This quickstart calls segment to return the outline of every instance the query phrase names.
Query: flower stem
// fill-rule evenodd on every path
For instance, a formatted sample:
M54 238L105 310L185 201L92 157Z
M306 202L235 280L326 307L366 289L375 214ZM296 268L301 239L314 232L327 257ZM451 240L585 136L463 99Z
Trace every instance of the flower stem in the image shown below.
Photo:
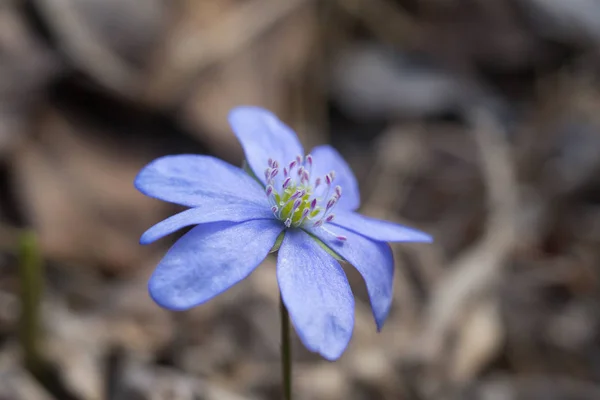
M281 333L281 357L282 379L283 390L284 396L283 395L284 400L292 400L292 376L291 353L290 326L289 314L281 297L280 298Z
M38 348L39 332L40 303L43 286L43 277L41 256L38 249L36 235L31 232L27 231L20 234L19 245L19 272L21 305L22 307L20 319L20 332L19 336L24 355L25 366L34 374L40 373L43 362Z

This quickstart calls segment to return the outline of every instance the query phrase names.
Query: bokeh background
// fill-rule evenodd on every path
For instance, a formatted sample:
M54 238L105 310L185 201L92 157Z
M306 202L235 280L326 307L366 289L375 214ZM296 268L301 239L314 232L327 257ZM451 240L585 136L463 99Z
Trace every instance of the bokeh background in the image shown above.
M230 107L248 103L268 107L297 130L306 149L325 142L335 145L355 170L363 194L362 213L407 224L434 234L434 245L393 245L397 262L394 306L383 332L376 333L361 276L346 268L357 298L355 334L349 348L340 360L331 364L310 353L294 338L296 399L485 400L600 400L600 52L600 2L591 0L0 0L0 400L280 399L278 292L271 258L245 281L207 304L185 313L168 313L154 304L146 293L146 280L174 237L143 248L136 241L146 228L178 210L173 206L144 197L131 186L137 171L157 156L179 153L209 153L240 166L243 154L225 120Z

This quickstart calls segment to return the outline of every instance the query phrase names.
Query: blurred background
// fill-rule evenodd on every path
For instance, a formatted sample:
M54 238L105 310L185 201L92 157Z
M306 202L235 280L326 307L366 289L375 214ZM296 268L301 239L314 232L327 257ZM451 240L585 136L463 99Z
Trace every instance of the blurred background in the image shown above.
M142 248L137 242L141 232L178 209L140 195L131 185L136 174L150 160L169 153L208 153L240 166L243 154L225 119L230 107L247 103L269 108L297 130L306 148L330 142L343 154L358 176L363 200L361 213L414 226L435 235L434 245L393 245L397 262L394 305L384 330L377 335L362 278L350 267L346 268L357 298L355 335L343 358L331 364L308 352L294 339L296 399L485 400L600 400L600 50L600 2L593 0L0 0L0 400L280 399L278 290L271 258L245 281L205 305L177 315L160 309L147 295L146 280L175 237Z

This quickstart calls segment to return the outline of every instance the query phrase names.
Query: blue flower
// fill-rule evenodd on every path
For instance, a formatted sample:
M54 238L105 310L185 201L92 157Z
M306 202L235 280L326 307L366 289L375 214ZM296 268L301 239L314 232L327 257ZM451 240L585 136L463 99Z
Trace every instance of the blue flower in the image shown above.
M280 246L277 257L277 276L282 298L298 335L306 347L330 360L336 359L343 353L351 338L354 322L354 299L343 269L335 258L345 260L356 268L365 280L377 328L381 329L391 306L394 265L392 252L387 242L430 242L432 237L419 231L393 223L366 217L354 212L360 205L358 185L353 173L337 151L326 145L316 147L306 157L296 134L269 111L256 107L245 106L232 109L228 120L244 150L247 162L254 176L241 169L209 156L199 155L178 155L159 158L142 169L135 181L136 188L148 196L190 208L159 223L143 234L139 243L147 244L187 226L196 225L175 243L160 262L149 281L149 293L156 303L171 310L185 310L205 302L247 277L265 258L277 242Z

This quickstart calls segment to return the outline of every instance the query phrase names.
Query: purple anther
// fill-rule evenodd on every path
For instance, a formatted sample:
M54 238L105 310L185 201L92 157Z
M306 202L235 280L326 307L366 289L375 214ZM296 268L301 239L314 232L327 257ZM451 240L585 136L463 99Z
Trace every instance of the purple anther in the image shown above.
M328 210L332 208L336 203L337 202L337 198L333 197L327 202L326 209Z
M334 214L330 214L330 215L326 217L325 222L329 222L328 223L334 220L335 215Z
M302 180L306 182L308 182L310 177L308 171L304 170L302 176Z
M289 166L288 166L290 173L297 164L298 163L294 160L295 161L290 162Z
M332 181L332 177L328 174L326 175L325 176L325 181L327 185L331 185Z
M266 189L266 193L268 197L269 196L272 194L273 190L273 186L269 185L268 185Z
M317 204L317 200L316 198L312 200L310 204L310 210L312 211L316 208Z
M292 199L296 199L300 197L304 196L305 192L305 190L298 190L289 198Z
M299 199L295 200L295 201L293 205L293 210L299 209L298 208L302 203L302 199Z
M274 214L276 214L278 211L278 207L276 206L272 206L271 209Z
M266 181L267 180L268 180L270 176L271 172L271 168L267 168L264 173Z
M279 163L275 160L276 161L272 161L272 168L279 168Z
M338 235L340 236L336 236L336 239L340 241L346 241L347 239L347 237L342 235Z
M307 208L305 208L302 212L302 219L307 218L305 217L309 214L310 210Z
M276 168L272 170L270 176L271 180L273 178L278 174L279 170Z
M271 167L273 166L273 160L274 159L270 158L268 160L268 166Z
M336 194L338 198L340 198L342 194L342 189L339 185L335 187L335 194Z
M302 163L302 157L299 155L297 155L296 158L297 163L300 164Z
M304 171L304 167L302 166L301 165L298 169L297 173L299 177L300 176L301 177Z
M287 177L288 175L288 171L287 167L284 167L283 171L284 175L284 177Z
M315 189L319 187L321 183L321 178L317 178L315 181Z
M292 178L291 177L287 177L283 182L282 187L283 185L283 189L286 189L290 184L292 180Z
M313 224L313 227L317 228L318 227L322 226L323 224L323 220L321 219L317 221Z
M311 166L312 168L313 159L311 155L310 154L306 156L306 162L310 168Z

